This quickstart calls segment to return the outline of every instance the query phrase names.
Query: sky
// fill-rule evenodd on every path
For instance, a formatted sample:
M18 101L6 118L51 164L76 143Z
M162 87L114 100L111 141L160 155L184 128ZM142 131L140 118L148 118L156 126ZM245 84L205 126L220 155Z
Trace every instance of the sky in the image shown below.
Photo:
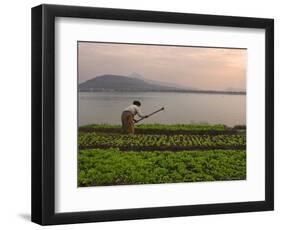
M126 76L136 73L147 79L165 82L169 82L183 86L201 89L218 90L235 89L246 90L246 75L247 53L246 49L213 48L201 47L173 46L150 45L107 43L85 42L78 42L78 60L79 82L80 83L100 75L107 74L125 75Z

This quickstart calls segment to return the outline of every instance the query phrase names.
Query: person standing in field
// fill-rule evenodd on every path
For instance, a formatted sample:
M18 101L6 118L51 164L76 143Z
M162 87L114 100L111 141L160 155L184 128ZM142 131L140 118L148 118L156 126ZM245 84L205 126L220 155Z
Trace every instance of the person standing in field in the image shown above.
M143 114L142 113L140 109L141 104L140 101L133 101L133 104L132 104L123 110L122 115L121 114L122 128L123 132L129 134L134 134L134 116L137 115L141 118L145 118L149 117Z

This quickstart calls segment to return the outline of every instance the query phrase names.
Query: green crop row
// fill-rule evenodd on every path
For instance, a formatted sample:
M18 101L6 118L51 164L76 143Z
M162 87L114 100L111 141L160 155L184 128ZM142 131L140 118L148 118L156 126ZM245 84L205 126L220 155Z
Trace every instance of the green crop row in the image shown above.
M144 135L140 134L136 135L120 135L108 134L86 133L79 133L79 146L83 146L85 147L89 146L120 147L124 147L157 146L155 147L164 146L220 146L237 146L246 145L246 136L241 134L241 135L185 135Z
M112 148L105 150L99 149L83 150L79 151L78 166L78 186L92 186L111 185L134 184L144 184L167 183L185 182L208 181L237 180L242 180L246 179L246 151L223 150L203 151L189 151L171 152L167 151L139 152L123 152Z
M136 128L145 129L152 129L171 130L181 130L200 131L222 131L228 129L225 125L219 124L214 125L208 124L136 124L135 126ZM93 124L89 125L82 126L79 128L89 128L98 129L102 128L105 129L116 128L120 128L121 130L121 125L101 124Z

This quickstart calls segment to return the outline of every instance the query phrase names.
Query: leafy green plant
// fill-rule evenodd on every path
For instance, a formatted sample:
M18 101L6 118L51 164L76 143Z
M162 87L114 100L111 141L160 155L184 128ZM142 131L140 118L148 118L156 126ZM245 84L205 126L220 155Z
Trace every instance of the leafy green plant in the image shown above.
M79 146L82 147L93 147L98 146L99 148L120 147L137 147L144 146L165 147L175 146L173 147L184 146L186 147L191 146L204 146L208 147L219 146L246 146L246 135L242 134L226 135L141 135L143 134L135 135L123 135L113 134L91 133L79 133Z
M161 152L157 151L149 152L136 152L132 151L126 152L118 151L120 150L112 148L105 150L101 149L89 150L83 150L79 151L78 164L79 171L78 180L78 186L85 186L113 185L130 184L165 183L205 181L232 180L242 180L246 179L246 155L245 151L222 150L204 151L189 151L171 152L167 151Z
M159 124L155 123L153 124L136 124L136 128L141 129L152 129L171 130L186 130L201 131L199 130L206 131L210 130L215 131L221 131L229 129L230 128L222 124L213 124L215 125L207 124ZM121 125L107 124L92 124L88 125L80 126L80 128L86 128L101 129L99 128L108 129L117 128L121 129Z

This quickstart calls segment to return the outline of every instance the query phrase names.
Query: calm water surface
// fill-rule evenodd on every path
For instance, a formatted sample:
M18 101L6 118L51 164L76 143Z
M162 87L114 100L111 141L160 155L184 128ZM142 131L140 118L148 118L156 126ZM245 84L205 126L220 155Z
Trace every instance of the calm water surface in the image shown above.
M124 108L131 104L133 100L140 100L142 104L141 109L143 113L148 114L164 106L166 111L157 113L157 114L143 121L142 123L162 123L166 124L189 123L197 123L224 124L230 126L241 124L246 124L246 95L230 95L208 94L175 93L153 92L142 93L121 92L79 92L79 126L94 123L99 124L103 123L114 124L121 124L121 114Z

